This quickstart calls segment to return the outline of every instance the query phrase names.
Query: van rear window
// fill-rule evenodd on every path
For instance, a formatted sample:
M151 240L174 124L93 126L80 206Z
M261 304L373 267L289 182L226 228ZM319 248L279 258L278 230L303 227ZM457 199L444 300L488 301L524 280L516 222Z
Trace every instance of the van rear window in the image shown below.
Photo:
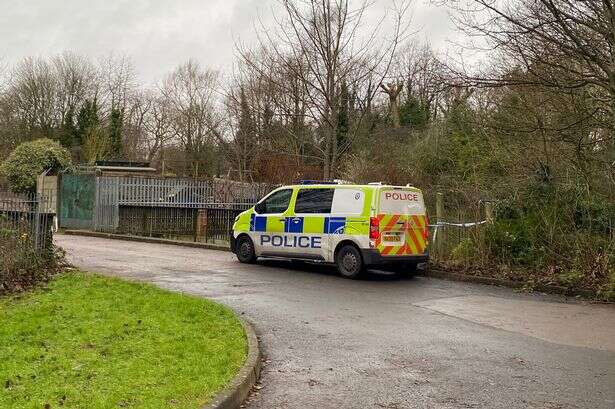
M400 190L382 190L380 196L380 209L379 213L386 214L398 214L405 215L424 214L425 210L422 192L411 190Z

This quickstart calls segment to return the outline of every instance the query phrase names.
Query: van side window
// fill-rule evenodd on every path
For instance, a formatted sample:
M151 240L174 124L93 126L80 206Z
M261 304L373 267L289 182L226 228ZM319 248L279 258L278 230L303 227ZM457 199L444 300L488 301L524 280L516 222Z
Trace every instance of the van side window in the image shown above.
M263 201L259 203L255 206L255 209L258 214L273 214L284 213L288 208L292 194L292 189L286 189L275 192Z
M332 189L323 188L319 189L303 189L299 190L295 207L295 213L307 213L318 214L322 213L327 214L331 212L331 209L333 200L334 190Z

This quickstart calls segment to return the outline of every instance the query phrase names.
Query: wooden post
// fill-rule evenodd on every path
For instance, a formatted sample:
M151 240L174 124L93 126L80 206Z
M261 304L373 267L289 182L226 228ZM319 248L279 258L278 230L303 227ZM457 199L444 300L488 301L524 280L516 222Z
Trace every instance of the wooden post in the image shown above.
M485 211L486 219L488 224L492 224L494 223L494 219L493 204L492 202L485 202Z
M437 226L436 241L435 245L436 251L436 256L439 257L442 255L443 249L443 245L445 238L444 230L445 232L444 226L440 226L441 222L444 222L444 198L442 193L438 192L436 198L436 220L438 227Z
M437 194L436 201L436 219L438 223L442 221L443 221L443 208L444 210L443 203L443 194L438 192Z

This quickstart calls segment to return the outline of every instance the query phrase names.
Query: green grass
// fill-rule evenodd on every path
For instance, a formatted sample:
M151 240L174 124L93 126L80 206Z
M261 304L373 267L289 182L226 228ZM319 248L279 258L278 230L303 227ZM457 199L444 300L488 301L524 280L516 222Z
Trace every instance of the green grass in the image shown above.
M76 272L58 277L45 288L32 291L18 298L0 298L0 408L196 408L205 403L231 380L246 359L247 344L241 324L229 309L206 300L169 292L150 286Z

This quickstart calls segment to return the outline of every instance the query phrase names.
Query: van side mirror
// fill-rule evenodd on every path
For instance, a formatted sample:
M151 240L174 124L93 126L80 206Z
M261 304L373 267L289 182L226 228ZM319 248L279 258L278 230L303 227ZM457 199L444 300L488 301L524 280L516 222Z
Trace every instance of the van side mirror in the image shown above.
M255 205L255 209L256 213L261 214L262 214L265 212L266 208L264 202L260 202Z

